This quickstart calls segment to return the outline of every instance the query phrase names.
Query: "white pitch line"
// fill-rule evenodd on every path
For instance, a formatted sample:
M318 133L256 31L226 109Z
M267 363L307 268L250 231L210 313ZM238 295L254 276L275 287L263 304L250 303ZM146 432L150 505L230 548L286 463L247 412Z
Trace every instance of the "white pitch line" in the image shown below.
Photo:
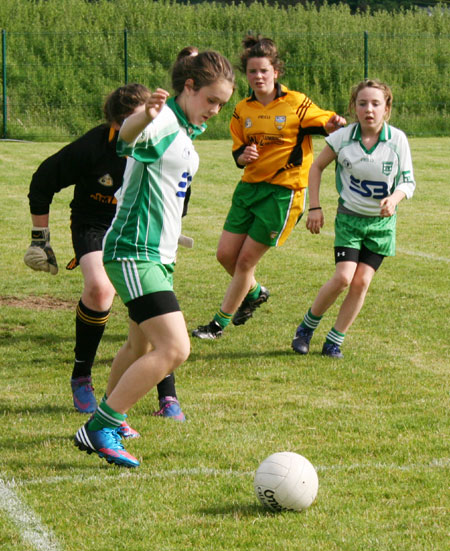
M33 510L24 504L13 490L14 482L6 482L0 477L0 509L4 510L18 528L20 537L29 544L30 544L35 551L62 551L55 537L42 523L39 517L35 514Z
M202 467L204 468L179 469L146 473L141 471L124 471L117 474L117 478L135 478L139 480L146 480L166 478L172 478L182 476L200 476L223 477L229 476L236 477L243 477L254 476L255 471L234 471L230 469L218 469ZM450 468L450 458L433 459L430 463L424 464L407 464L403 465L384 463L363 463L335 465L315 465L316 471L321 472L351 471L358 470L376 470L413 471ZM42 485L58 484L62 482L68 482L85 484L89 484L103 480L110 483L111 477L99 474L90 476L81 475L77 476L67 476L43 478L20 481L15 482L17 486Z
M438 256L431 254L418 251L411 251L400 248L397 248L397 252L410 256L427 259L428 260L445 262L450 264L450 259L445 257ZM334 232L322 231L321 232L323 235L334 238Z
M397 249L398 252L403 254L420 258L424 258L429 260L445 262L449 263L450 259L443 257L425 253L420 252L410 251L400 248Z

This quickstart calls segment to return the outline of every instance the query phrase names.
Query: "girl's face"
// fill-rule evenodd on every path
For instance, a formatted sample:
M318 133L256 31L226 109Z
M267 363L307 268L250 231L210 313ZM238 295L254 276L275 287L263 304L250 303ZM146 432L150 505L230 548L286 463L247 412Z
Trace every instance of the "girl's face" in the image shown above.
M381 131L388 109L383 91L377 88L369 87L361 89L356 98L355 105L355 113L362 129L373 132L377 132Z
M194 90L192 80L186 81L185 87L183 92L185 95L185 100L183 106L185 113L190 123L199 126L206 122L210 118L218 113L221 109L229 100L233 92L233 86L229 81L221 79L211 84L203 87L198 90Z
M275 83L278 76L278 71L275 70L269 58L265 57L254 57L248 59L246 69L246 74L248 82L257 97L259 96L263 97L272 94L275 88Z

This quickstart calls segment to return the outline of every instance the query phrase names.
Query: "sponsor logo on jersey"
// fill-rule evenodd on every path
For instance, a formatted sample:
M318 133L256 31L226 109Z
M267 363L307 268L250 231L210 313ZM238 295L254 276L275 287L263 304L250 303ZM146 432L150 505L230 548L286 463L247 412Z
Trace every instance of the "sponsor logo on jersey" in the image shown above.
M181 181L178 182L178 186L179 190L176 192L176 196L184 198L186 195L186 190L192 181L192 177L189 172L183 172Z
M286 116L275 116L275 127L279 130L283 129L285 127L286 123Z
M108 204L117 204L117 199L113 196L106 196L100 193L90 194L90 198L101 203Z
M386 175L390 175L392 172L393 166L393 162L382 162L382 173Z
M252 127L252 122L250 118L247 118L245 121L245 128L249 128Z
M253 134L249 136L249 144L256 144L260 147L267 145L279 145L283 144L282 135L273 134L275 135L265 134Z
M112 187L113 185L113 180L111 176L107 173L100 178L98 179L98 183L103 186L108 187Z

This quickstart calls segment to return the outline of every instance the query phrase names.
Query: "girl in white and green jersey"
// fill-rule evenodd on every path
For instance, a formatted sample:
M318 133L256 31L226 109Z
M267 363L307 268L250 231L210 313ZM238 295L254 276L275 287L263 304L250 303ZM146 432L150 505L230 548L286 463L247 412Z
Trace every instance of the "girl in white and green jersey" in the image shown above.
M371 280L385 256L395 256L396 211L398 203L405 198L411 198L414 192L415 184L409 144L404 133L388 124L392 106L392 92L387 85L377 80L365 80L353 88L349 108L356 116L357 122L337 131L326 138L327 144L311 167L309 178L309 212L306 225L313 235L319 233L325 222L319 200L319 191L322 172L332 161L336 162L336 185L339 195L337 215L335 221L335 254L336 270L332 278L323 285L296 332L291 345L295 352L307 355L312 334L325 313L343 291L348 288L348 292L341 306L334 325L327 335L321 354L335 358L342 358L341 346L348 330L362 308Z
M180 53L172 71L172 85L177 95L170 99L168 92L160 88L156 89L142 109L125 120L120 130L117 148L119 155L128 156L123 185L118 193L116 214L103 242L105 269L119 295L128 308L130 318L128 339L114 359L104 399L91 419L76 432L75 443L81 451L94 452L108 461L128 467L139 467L139 461L124 449L117 430L126 417L126 412L151 389L186 360L190 351L190 342L183 315L173 290L172 278L185 196L198 167L198 156L193 146L193 139L205 129L207 120L218 113L231 96L234 88L234 73L229 61L216 52L206 51L193 56L187 48Z

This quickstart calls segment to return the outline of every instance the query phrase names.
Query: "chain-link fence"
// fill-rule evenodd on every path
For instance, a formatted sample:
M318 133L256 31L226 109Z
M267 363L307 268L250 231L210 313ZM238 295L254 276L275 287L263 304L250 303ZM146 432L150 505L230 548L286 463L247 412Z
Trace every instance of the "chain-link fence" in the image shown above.
M2 32L2 137L15 139L68 140L84 132L100 120L103 99L114 88L128 82L140 82L150 87L162 86L170 89L170 67L179 50L190 43L202 49L217 49L237 64L243 34L224 30L193 31L172 28L155 31L65 32ZM290 88L305 92L318 105L345 115L351 86L366 77L381 79L392 86L394 93L394 107L392 123L415 135L450 135L450 36L444 33L408 34L378 31L336 32L286 32L281 28L270 35L278 45L285 64L285 75L279 79ZM211 121L208 138L228 138L228 124L234 104L247 94L246 78L238 72L238 83L236 93L222 115Z

